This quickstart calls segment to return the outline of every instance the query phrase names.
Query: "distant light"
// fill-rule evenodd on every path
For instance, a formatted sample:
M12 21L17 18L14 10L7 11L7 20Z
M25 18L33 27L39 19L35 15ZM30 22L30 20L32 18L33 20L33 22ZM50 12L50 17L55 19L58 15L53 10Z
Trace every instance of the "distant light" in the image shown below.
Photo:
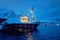
M59 24L56 24L56 26L59 26Z
M33 7L30 9L30 13L34 13L34 8Z
M30 9L30 13L33 13L35 11L31 10Z

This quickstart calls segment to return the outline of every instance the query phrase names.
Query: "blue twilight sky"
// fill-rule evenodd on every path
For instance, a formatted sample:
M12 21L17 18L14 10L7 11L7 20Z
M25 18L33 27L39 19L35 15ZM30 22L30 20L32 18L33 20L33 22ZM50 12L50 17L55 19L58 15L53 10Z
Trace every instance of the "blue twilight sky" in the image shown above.
M26 14L30 15L29 11L33 5L34 9L36 18L38 20L44 21L49 18L60 18L60 0L0 0L0 8L4 8L9 10L13 10L17 16L18 15L20 14L21 16L23 12L24 15L28 15Z

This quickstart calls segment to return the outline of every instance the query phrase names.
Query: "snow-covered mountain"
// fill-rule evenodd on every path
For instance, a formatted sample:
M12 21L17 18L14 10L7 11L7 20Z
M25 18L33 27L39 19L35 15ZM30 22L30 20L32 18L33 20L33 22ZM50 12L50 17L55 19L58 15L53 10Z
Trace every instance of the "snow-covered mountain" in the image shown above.
M0 8L0 18L4 18L9 19L5 22L12 23L19 23L20 22L17 15L15 15L14 11L5 9Z

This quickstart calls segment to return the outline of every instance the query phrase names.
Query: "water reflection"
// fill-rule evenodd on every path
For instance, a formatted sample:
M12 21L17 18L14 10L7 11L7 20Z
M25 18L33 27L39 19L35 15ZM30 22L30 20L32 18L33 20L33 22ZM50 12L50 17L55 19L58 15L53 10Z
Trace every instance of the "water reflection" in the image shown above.
M26 33L27 39L28 40L33 40L33 38L31 32L27 32L29 33Z
M0 32L0 39L3 40L34 40L33 35L34 34L36 34L38 32L36 31L32 32L28 32L20 33L6 33Z
M38 36L40 36L40 32L39 34L38 30L31 32L26 32L25 35L26 33L27 40L36 40L41 37Z
M37 29L39 30L31 32L26 32L26 31L23 33L18 33L14 34L16 33L12 34L4 33L0 32L0 40L60 40L60 26L39 26Z

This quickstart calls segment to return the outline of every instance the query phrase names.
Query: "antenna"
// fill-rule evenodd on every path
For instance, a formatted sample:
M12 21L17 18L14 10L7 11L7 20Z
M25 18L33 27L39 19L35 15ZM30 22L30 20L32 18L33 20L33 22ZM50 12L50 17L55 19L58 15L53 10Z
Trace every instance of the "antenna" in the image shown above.
M35 20L34 15L34 8L32 7L30 11L30 12L32 15L30 21L33 22L34 22L34 18Z

